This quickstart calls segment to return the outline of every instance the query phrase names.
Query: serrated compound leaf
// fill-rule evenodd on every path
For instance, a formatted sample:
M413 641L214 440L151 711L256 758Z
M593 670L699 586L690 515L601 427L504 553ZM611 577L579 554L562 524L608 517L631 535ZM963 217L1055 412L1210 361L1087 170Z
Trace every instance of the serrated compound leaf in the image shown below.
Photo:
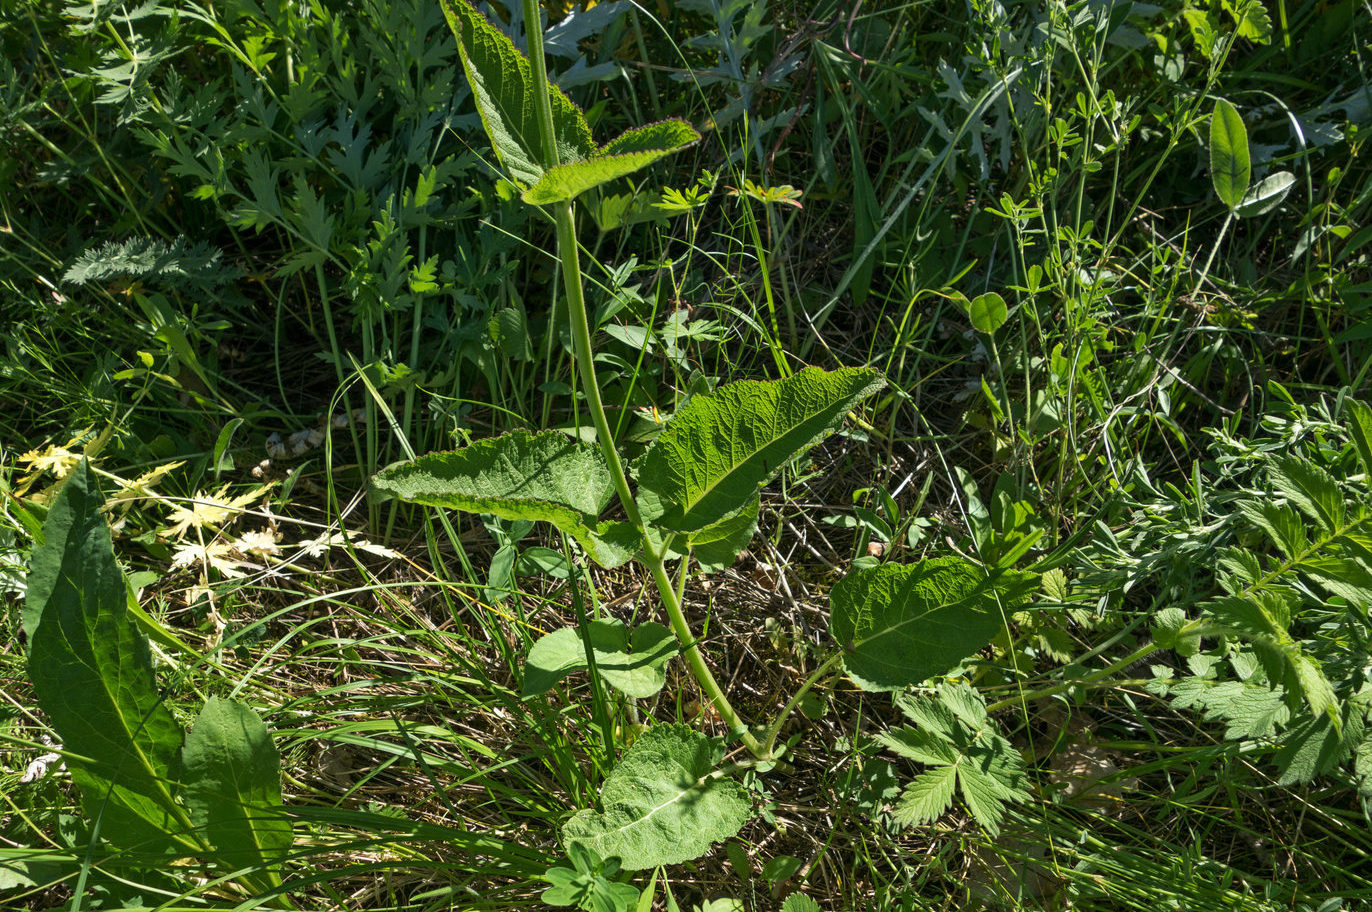
M1002 296L994 292L989 292L972 299L967 305L970 322L976 331L988 335L993 334L1004 325L1008 318L1008 308Z
M598 448L575 442L555 430L534 434L520 429L455 451L432 453L411 462L390 466L373 477L372 486L377 491L414 503L497 516L504 519L548 522L574 538L597 562L608 567L618 566L633 556L637 533L629 523L601 523L596 518L612 497L614 488L608 467Z
M1218 197L1230 210L1236 210L1243 202L1251 180L1251 169L1248 139L1243 120L1231 103L1223 99L1217 99L1210 124L1210 161L1213 186Z
M1290 171L1281 171L1268 176L1247 192L1235 213L1241 218L1251 218L1265 214L1280 205L1286 198L1295 182L1295 176Z
M849 573L831 592L831 634L847 651L845 662L850 677L864 690L894 690L948 671L991 641L1002 627L1002 614L993 589L980 569L957 557L945 557L908 565L886 564Z
M616 619L591 621L586 630L599 673L606 682L629 697L641 699L653 696L665 685L667 664L677 653L676 639L668 628L655 622L643 623L630 632L624 623ZM525 663L525 677L522 693L525 698L545 693L570 674L588 669L585 644L579 628L569 627L554 631L540 638L531 649Z
M84 462L74 471L52 505L43 532L43 543L33 552L33 569L26 597L33 628L29 646L28 671L38 703L69 754L65 760L79 789L88 818L100 818L100 835L115 845L141 852L196 852L201 845L186 833L186 821L173 800L171 778L182 744L183 732L159 695L147 641L128 616L124 577L114 555L110 531L100 511L103 502L90 464Z
M277 864L291 848L293 841L292 823L283 815L279 754L264 723L252 709L237 702L212 696L205 704L187 736L182 751L183 797L200 834L214 847L214 856L226 871L248 868L268 869Z
M786 463L837 429L848 411L886 382L875 370L848 368L829 372L816 368L807 368L781 381L739 381L693 397L671 420L637 465L638 501L645 520L675 532L695 532L745 509Z
M441 0L451 29L458 38L459 54L480 115L497 157L510 176L526 186L536 183L546 170L559 162L545 161L539 136L534 81L530 62L508 37L465 0ZM580 109L556 85L547 85L560 161L574 161L588 157L596 151L589 124Z
M957 767L953 765L936 767L921 774L904 789L898 802L892 812L893 819L902 826L921 826L932 822L937 819L951 807L957 781Z
M1355 446L1364 473L1372 479L1372 407L1359 400L1349 400L1346 405L1348 429Z
M782 907L782 912L821 912L821 908L815 900L801 893L792 893L786 900Z
M700 136L689 124L679 120L668 120L627 131L591 156L563 163L548 169L544 175L522 195L525 202L541 205L573 199L585 191L632 173L699 140Z
M602 857L618 856L629 871L692 860L702 855L715 843L735 835L752 814L748 791L738 782L714 774L715 744L706 736L683 725L660 725L648 730L631 746L608 777L601 794L602 813L589 809L580 811L562 827L563 843L585 845Z

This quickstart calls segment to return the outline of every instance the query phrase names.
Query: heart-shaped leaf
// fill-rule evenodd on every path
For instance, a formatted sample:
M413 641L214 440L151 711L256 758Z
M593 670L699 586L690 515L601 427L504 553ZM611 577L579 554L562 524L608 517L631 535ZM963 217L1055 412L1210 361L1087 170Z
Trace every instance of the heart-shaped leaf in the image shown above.
M659 725L648 730L627 750L606 781L601 794L602 813L586 808L571 818L561 830L565 845L581 844L603 857L619 856L625 869L637 870L696 859L714 843L734 836L751 815L751 803L747 790L737 781L715 774L716 744L712 739L683 725Z
M638 543L636 530L626 522L598 522L598 516L613 496L614 486L604 458L597 448L575 442L554 430L535 434L519 429L503 436L483 440L456 451L432 453L411 462L389 466L372 479L374 490L414 503L493 515L510 520L545 521L574 538L594 560L606 567L618 566L631 558Z
M946 672L991 641L1005 623L995 588L982 570L961 558L944 557L909 565L885 564L852 572L834 586L831 595L831 633L847 652L845 663L850 677L864 690L894 690ZM1026 575L1006 573L999 577L1002 601L1008 606L1022 598L1029 585Z
M1213 186L1218 197L1231 210L1237 209L1243 201L1251 180L1251 169L1248 139L1243 120L1231 103L1223 99L1217 99L1210 124L1210 161Z
M693 397L670 421L637 465L638 501L645 520L672 531L687 533L701 530L745 508L786 463L837 429L845 416L857 403L884 385L884 379L873 369L848 368L829 372L816 368L809 368L781 381L740 381Z
M587 631L598 672L606 682L629 697L641 699L653 696L665 686L667 662L677 654L676 638L666 626L653 622L641 623L631 634L624 623L616 619L602 619L587 624ZM525 698L545 693L567 676L588 667L582 631L569 626L546 634L533 645L526 660L522 693Z

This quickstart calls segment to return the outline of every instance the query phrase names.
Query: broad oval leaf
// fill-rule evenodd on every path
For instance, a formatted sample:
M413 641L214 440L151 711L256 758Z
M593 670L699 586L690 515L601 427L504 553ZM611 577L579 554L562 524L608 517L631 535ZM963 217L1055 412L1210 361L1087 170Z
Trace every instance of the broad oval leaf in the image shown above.
M537 119L537 101L530 62L506 35L464 0L442 0L442 5L452 31L458 38L459 54L480 115L497 157L511 177L525 185L535 184L546 170L559 162L544 161ZM547 85L560 161L575 161L593 155L597 151L588 122L581 111L557 85Z
M960 558L944 557L909 565L887 564L851 572L833 587L831 598L831 633L847 652L845 662L849 676L864 690L895 690L949 670L986 645L1003 626L1002 613L993 588L983 570ZM1007 588L1003 596L1008 601L1017 600L1025 584L1019 582L1014 592Z
M601 794L602 813L587 808L574 815L562 828L563 843L584 845L603 857L620 857L624 869L637 870L687 861L703 855L713 843L733 837L752 814L748 791L737 781L714 774L716 747L712 739L683 725L659 725L648 730L627 750L606 781Z
M700 136L690 125L680 120L667 120L627 131L596 153L584 159L565 162L549 169L522 197L525 202L542 205L572 199L585 191L636 171L699 140Z
M968 304L968 312L971 324L976 331L989 335L995 333L1008 320L1008 308L1002 296L994 292L989 292L972 299Z
M1218 197L1231 210L1236 210L1243 201L1251 180L1251 170L1248 140L1243 120L1231 103L1223 99L1217 99L1210 124L1210 161L1213 186Z
M54 501L43 529L43 543L34 551L26 602L33 623L27 666L37 700L68 753L66 761L80 790L87 817L100 819L100 835L115 845L138 851L196 853L204 847L189 834L189 821L172 797L172 776L182 746L183 732L158 693L147 640L129 619L124 577L114 555L110 531L99 510L103 502L89 463L81 462Z
M643 623L630 632L624 623L616 619L602 619L587 624L587 630L598 672L606 682L629 697L640 699L653 696L665 686L667 662L677 654L676 638L667 627L655 622ZM585 644L579 628L567 627L546 634L533 645L526 660L522 694L525 698L543 694L567 676L588 667Z
M266 726L252 709L233 701L211 696L195 721L182 747L183 796L199 832L214 847L214 856L227 871L248 868L272 869L286 854L293 844L292 825L283 815L280 776L280 758Z
M791 377L780 381L739 381L693 397L670 421L637 465L638 501L645 520L675 532L691 533L721 521L747 506L787 462L836 430L849 410L886 382L876 370L851 368L829 371L809 367Z
M1270 175L1249 190L1236 210L1236 215L1241 218L1251 218L1265 214L1280 205L1286 198L1295 182L1295 176L1290 171L1281 171Z
M389 466L372 479L374 490L414 503L493 515L504 519L548 522L574 538L596 562L608 567L618 566L631 558L637 545L637 531L628 523L598 522L597 518L613 495L614 485L599 449L572 441L555 430L534 434L520 430L478 442L459 450L429 454L414 461Z

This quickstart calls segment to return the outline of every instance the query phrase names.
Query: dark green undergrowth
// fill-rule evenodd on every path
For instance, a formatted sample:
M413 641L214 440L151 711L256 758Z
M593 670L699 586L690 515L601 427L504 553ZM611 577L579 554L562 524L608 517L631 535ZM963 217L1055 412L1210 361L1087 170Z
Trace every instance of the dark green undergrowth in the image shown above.
M529 147L492 146L480 47L530 47L521 2L483 4L492 27L463 52L438 0L12 1L0 5L0 907L7 909L672 910L1360 910L1372 899L1372 315L1371 6L1354 0L863 3L719 0L543 5L546 66L600 147L628 130L652 165L561 199L522 200L545 170L529 101ZM456 450L473 465L460 495L424 488L425 453ZM673 838L616 841L651 798ZM721 434L765 422L777 437L744 456ZM585 314L568 290L568 237L577 245ZM577 361L583 324L597 398Z

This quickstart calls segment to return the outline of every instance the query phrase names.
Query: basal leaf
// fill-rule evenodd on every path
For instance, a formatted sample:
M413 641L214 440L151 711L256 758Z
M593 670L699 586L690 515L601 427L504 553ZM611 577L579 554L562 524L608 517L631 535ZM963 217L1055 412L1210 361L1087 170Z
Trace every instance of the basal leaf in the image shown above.
M945 557L908 565L885 564L851 573L834 586L831 596L831 628L834 638L848 651L845 661L849 675L865 690L893 690L944 673L987 644L1002 627L1002 614L993 589L981 570L960 558Z
M830 372L808 367L792 377L778 381L739 381L693 397L671 420L637 465L638 499L645 520L676 532L694 532L742 510L787 462L835 430L851 408L886 382L874 369L842 369Z
M751 815L751 800L741 783L714 774L715 744L710 738L683 725L659 725L648 730L630 747L605 782L601 796L603 811L581 810L562 827L563 843L584 845L603 857L618 856L629 871L696 859L714 843L734 836Z
M571 536L597 561L605 566L617 566L632 557L636 533L627 523L599 523L597 516L613 496L613 481L599 449L575 442L554 430L535 434L517 430L503 436L483 440L456 451L429 454L414 461L388 467L372 479L373 489L415 503L498 516L504 519L548 522Z
M641 624L631 633L623 622L616 619L605 619L591 622L587 628L598 672L610 685L632 698L648 698L659 692L666 682L666 664L678 653L675 637L667 627L654 622ZM533 645L526 660L523 696L530 697L545 693L569 674L587 669L586 650L579 628L567 627L546 634Z
M583 159L566 161L547 170L545 174L522 195L525 202L542 205L572 199L585 191L636 171L699 140L699 134L688 124L679 120L670 120L627 131L596 153Z
M211 696L190 729L182 751L183 796L200 834L214 847L214 857L229 871L250 867L270 869L284 857L293 843L292 825L281 813L280 757L265 725L252 709L241 704Z
M547 169L561 162L584 159L597 151L589 125L579 108L556 85L548 84L559 162L546 161L539 138L534 80L529 60L506 35L464 0L442 0L444 12L459 44L459 54L484 125L498 159L511 177L525 185L535 184Z
M1251 168L1247 133L1242 119L1232 104L1223 99L1217 99L1210 127L1210 161L1213 186L1218 197L1230 210L1236 210L1244 200L1251 180Z
M99 510L103 502L89 464L83 461L70 477L48 512L42 545L35 549L26 605L34 624L29 646L28 669L37 700L69 754L66 760L81 794L87 816L100 819L100 834L111 843L138 851L195 853L202 847L187 831L189 822L171 795L171 778L182 744L183 732L158 694L147 641L128 616L124 578L115 558L109 529Z

